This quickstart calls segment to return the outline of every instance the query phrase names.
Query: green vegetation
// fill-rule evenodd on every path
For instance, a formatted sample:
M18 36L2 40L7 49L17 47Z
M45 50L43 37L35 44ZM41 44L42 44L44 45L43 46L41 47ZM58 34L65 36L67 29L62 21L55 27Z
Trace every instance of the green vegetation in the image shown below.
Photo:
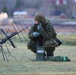
M65 35L67 34L63 35L58 35L58 38L62 41L63 45L76 45L76 35L74 34Z
M9 11L7 7L5 6L2 11L3 13L7 13L9 16Z
M17 0L16 3L15 7L18 8L22 5L22 4L21 0Z

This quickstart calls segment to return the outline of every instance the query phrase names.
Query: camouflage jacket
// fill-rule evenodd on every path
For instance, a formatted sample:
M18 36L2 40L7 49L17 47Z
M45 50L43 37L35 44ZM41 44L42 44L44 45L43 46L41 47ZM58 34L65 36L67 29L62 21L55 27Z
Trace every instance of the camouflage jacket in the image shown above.
M51 25L50 20L46 19L46 21L45 19L46 23L43 27L44 31L43 30L42 35L45 40L45 41L53 39L56 39L56 35L57 35L54 29L52 23ZM32 34L34 32L38 32L37 27L37 25L33 24L35 25L32 25L28 34L28 36L32 41L34 38Z

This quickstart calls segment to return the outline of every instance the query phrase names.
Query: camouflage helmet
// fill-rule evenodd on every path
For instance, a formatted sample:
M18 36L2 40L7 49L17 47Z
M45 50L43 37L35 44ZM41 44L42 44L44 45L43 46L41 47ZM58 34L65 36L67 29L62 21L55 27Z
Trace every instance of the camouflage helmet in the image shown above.
M44 15L40 12L37 12L34 17L34 20L36 20L40 22L40 21L44 21L45 19Z

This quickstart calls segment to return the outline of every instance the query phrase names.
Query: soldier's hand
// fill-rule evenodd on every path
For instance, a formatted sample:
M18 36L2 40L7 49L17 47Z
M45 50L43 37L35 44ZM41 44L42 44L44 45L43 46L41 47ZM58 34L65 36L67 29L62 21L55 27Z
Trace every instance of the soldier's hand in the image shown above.
M34 32L31 34L35 37L37 37L41 34L38 32Z
M39 23L39 25L37 27L38 31L41 35L45 35L45 32L43 28L41 23Z
M37 27L37 28L39 31L43 29L42 24L40 22L38 26Z

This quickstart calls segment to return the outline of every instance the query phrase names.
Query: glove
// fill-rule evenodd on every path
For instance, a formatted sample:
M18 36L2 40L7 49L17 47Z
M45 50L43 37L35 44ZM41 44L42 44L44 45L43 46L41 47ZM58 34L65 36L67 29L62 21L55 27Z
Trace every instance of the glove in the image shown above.
M41 35L43 35L43 38L46 34L43 28L41 23L39 23L39 25L37 27L38 30Z
M41 23L39 23L39 25L37 27L38 31L42 34L44 33L44 30Z
M41 22L37 27L37 28L39 31L43 29Z
M41 34L38 32L34 32L32 33L34 37L37 37Z

